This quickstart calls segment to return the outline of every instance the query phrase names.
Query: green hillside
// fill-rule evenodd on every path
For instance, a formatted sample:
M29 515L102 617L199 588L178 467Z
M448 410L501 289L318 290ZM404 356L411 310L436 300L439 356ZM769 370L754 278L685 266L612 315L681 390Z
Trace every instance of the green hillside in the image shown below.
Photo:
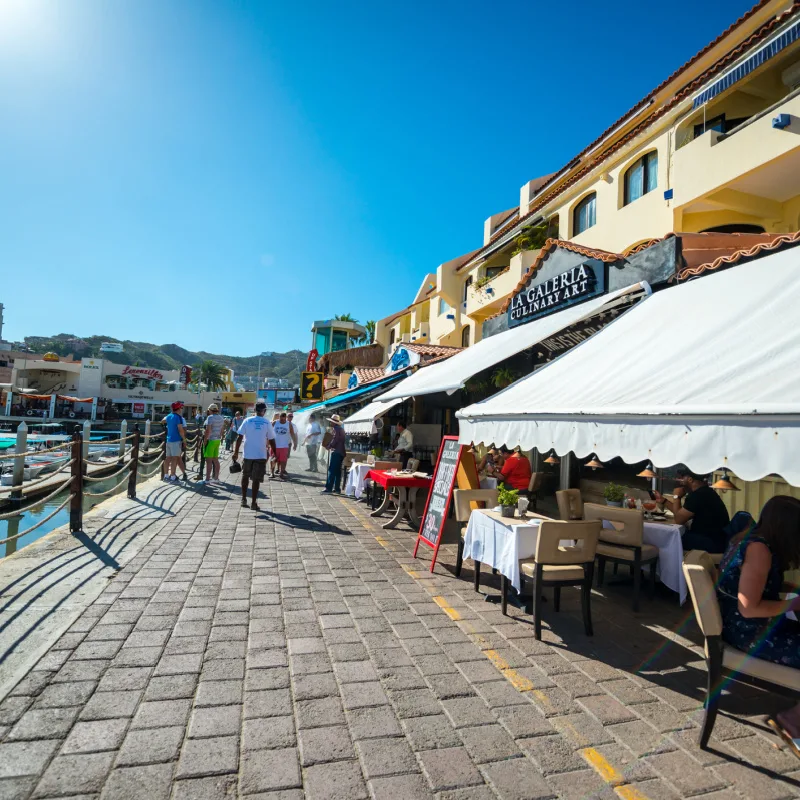
M156 345L149 343L120 340L110 336L79 337L63 333L52 337L30 336L25 338L25 343L31 350L41 353L52 351L61 356L73 354L75 358L90 357L101 357L116 363L153 368L161 370L179 369L183 364L194 365L208 358L233 369L236 377L258 375L259 355L246 357L187 350L176 344ZM261 358L261 377L285 378L293 385L299 384L300 371L305 365L306 354L298 350L293 350L287 353L274 353L270 356ZM103 342L121 343L125 349L120 353L100 353L100 347Z

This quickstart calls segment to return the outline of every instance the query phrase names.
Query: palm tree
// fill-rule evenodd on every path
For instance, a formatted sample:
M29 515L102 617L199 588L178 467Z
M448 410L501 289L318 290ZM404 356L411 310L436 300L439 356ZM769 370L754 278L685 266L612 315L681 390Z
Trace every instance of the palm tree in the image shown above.
M511 369L504 367L498 367L493 372L491 376L491 381L495 388L500 389L506 388L518 378Z
M365 324L366 331L365 336L366 343L370 344L374 342L376 329L376 321L372 320L368 320Z
M350 313L345 313L347 314L335 315L335 321L346 321L356 323L359 321L353 317Z
M195 369L195 378L194 383L205 384L207 391L213 391L221 390L226 387L227 369L222 365L212 360L203 360Z

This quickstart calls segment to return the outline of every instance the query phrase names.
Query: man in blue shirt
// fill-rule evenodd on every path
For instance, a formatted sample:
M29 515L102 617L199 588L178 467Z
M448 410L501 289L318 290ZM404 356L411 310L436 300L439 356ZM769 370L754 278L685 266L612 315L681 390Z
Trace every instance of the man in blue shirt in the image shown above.
M188 477L183 462L182 455L186 432L184 419L180 413L183 406L179 401L171 404L172 412L165 418L166 436L166 451L164 480L174 482L178 480L176 473L177 467L180 466L183 472L184 478Z

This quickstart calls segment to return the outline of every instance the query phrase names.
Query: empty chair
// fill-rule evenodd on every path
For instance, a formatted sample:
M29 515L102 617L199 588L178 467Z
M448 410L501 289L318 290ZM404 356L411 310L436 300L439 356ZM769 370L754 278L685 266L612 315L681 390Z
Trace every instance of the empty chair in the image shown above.
M376 456L373 454L369 454L368 456L367 454L366 462L370 465L375 465L376 461Z
M706 748L716 719L724 676L745 675L779 693L800 692L800 670L754 657L725 643L721 638L723 624L715 586L717 575L716 567L710 555L704 551L692 550L684 556L683 569L699 626L705 638L704 649L708 673L705 702L705 715L699 738L699 747ZM731 684L726 682L726 688L731 689Z
M473 503L483 503L486 507L493 508L498 504L498 489L476 489L474 490L454 490L455 517L457 521L463 523L459 540L456 567L456 575L460 576L463 562L464 540L469 519L473 509ZM476 564L475 574L476 578L476 590L479 579L479 569Z
M597 586L602 586L604 577L605 561L626 564L632 569L634 586L632 608L638 612L641 581L641 568L649 563L650 569L650 593L652 598L655 584L656 568L659 555L658 547L643 543L643 512L633 509L625 509L588 503L584 507L585 520L599 520L603 523L608 522L608 526L603 526L600 533L600 540L597 548L598 576Z
M529 497L531 507L535 510L537 508L538 492L540 489L543 481L544 473L540 472L535 472L531 474L528 486L527 493L528 499Z
M599 520L566 522L558 521L544 521L540 523L534 559L520 562L521 573L533 579L533 599L534 635L537 640L541 640L541 589L551 585L554 589L554 611L560 611L560 591L562 586L580 585L583 616L586 635L593 635L590 601L595 557L602 524ZM506 613L507 587L504 580L502 600L502 612ZM567 548L560 545L561 540L571 540L575 543Z
M584 506L580 490L575 488L560 490L555 492L558 506L560 519L564 521L579 520L584 519Z
M418 471L420 464L420 460L415 458L410 458L407 463L407 469L412 471Z

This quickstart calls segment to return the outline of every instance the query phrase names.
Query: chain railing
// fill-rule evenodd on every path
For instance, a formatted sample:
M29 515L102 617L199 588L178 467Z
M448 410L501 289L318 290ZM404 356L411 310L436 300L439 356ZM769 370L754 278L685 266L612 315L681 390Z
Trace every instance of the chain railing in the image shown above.
M0 521L8 520L8 534L0 543L6 545L6 555L14 553L18 539L35 531L65 508L69 508L69 528L72 533L81 532L83 525L83 498L102 498L114 495L126 486L128 499L136 499L137 480L149 480L160 471L163 477L166 452L166 431L151 435L149 421L142 435L137 424L132 434L124 432L119 438L96 443L118 445L119 454L113 453L106 464L98 465L105 475L89 474L87 457L89 442L85 440L81 426L77 426L71 438L56 447L35 451L27 451L24 435L17 440L23 451L2 458L15 459L12 485L0 487L0 502L5 495L11 510L0 514ZM65 463L43 477L28 481L24 481L26 456L36 455L57 450L65 451ZM66 492L70 493L58 506L27 529L18 532L19 522L26 511L41 506ZM186 460L193 454L195 460L203 437L197 430L187 435ZM38 496L58 475L69 475L44 496ZM88 491L92 485L118 478L112 487L101 490Z

